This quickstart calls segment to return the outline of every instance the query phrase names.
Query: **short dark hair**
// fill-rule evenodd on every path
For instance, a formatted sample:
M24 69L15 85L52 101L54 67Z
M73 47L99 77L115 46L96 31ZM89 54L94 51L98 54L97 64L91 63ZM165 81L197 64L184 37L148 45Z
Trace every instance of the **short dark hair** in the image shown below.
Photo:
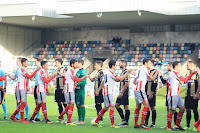
M120 60L123 64L124 62L127 67L127 60Z
M103 66L103 62L100 60L98 60L94 63L101 65L101 68Z
M80 58L78 61L78 63L82 63L80 64L84 65L84 63L83 59Z
M72 64L76 64L74 63L78 61L77 60L73 58L73 59L70 60L70 66L72 66Z
M173 62L168 62L168 65L173 65Z
M17 57L18 60L21 60L23 58L21 57Z
M175 67L176 66L180 63L179 61L175 61L174 63L173 61L173 70Z
M149 58L144 58L143 61L143 66L146 62L147 63L152 60Z
M44 65L49 62L47 61L41 61L41 65L43 68L43 64Z
M22 58L21 60L21 64L22 64L27 61L29 60L26 58Z
M42 60L42 59L38 57L34 58L39 62L43 61Z
M57 61L61 63L61 66L63 64L63 60L61 58L58 58L54 60Z
M114 60L110 60L109 63L109 68L113 68L111 67L116 64L116 61Z

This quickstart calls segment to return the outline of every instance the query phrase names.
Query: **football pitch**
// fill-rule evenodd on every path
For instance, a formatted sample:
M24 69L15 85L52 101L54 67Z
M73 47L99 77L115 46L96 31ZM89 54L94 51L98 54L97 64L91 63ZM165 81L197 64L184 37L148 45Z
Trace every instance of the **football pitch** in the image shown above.
M54 96L51 96L47 97L47 110L49 119L54 122L54 124L46 124L45 122L22 124L24 123L17 122L15 123L9 119L9 118L16 108L16 104L15 97L14 95L6 95L6 101L8 116L8 120L3 120L3 116L4 116L2 108L0 108L0 127L1 127L0 131L1 133L8 132L46 132L53 133L68 132L73 133L71 132L88 133L97 133L101 132L101 133L105 132L114 133L118 132L125 133L132 132L145 133L150 132L159 133L170 132L165 129L160 129L161 126L165 126L167 121L166 117L167 115L165 103L165 99L164 95L161 95L165 92L161 91L160 91L158 96L157 97L157 106L156 104L157 114L156 127L157 128L148 130L140 129L134 129L134 115L135 103L134 99L130 99L130 109L131 113L130 115L129 126L127 127L122 127L119 129L114 129L109 126L111 126L109 116L109 112L107 112L104 116L104 125L102 128L94 127L91 124L91 120L96 117L96 112L94 102L94 98L89 98L87 97L85 101L86 109L86 116L85 125L70 126L64 125L66 124L55 123L58 116L58 107L56 103L54 101ZM30 118L34 110L35 106L34 101L34 97L31 95L28 96L29 114L29 118ZM117 111L115 109L115 124L117 124L121 122L121 120L119 116ZM76 108L74 108L74 110L72 118L72 122L77 120L78 117ZM186 126L186 115L184 114L182 122L181 121L181 126L184 127ZM194 119L192 114L191 127L193 129L193 125ZM42 112L40 112L40 117L43 118ZM149 124L151 124L151 116L150 119ZM188 132L193 132L192 130L190 131L185 131ZM66 119L66 115L63 117ZM141 115L141 110L140 113ZM139 122L140 124L140 119Z

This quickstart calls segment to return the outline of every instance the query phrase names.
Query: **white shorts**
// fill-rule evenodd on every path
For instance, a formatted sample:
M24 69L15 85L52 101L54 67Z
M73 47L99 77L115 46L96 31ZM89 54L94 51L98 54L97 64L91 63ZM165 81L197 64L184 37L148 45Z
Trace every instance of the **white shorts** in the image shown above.
M16 97L17 103L26 103L27 101L27 94L26 90L17 90L16 88L16 95L15 93Z
M37 92L38 104L46 103L46 92Z
M184 104L181 96L172 96L167 98L168 102L168 109L175 110L176 110L177 107L184 107Z
M139 90L141 91L134 91L135 99L136 104L141 104L145 102L148 102L148 99L145 91Z
M75 93L73 92L69 92L67 93L68 92L64 93L64 97L65 97L66 104L74 104L75 98Z
M107 107L114 106L113 94L109 94L107 95L103 95L104 102L104 106Z

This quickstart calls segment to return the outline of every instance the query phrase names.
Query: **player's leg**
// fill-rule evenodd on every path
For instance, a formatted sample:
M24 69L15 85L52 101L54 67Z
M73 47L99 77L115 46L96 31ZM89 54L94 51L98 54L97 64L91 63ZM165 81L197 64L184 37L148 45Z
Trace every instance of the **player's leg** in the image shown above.
M80 101L80 95L75 95L75 103L77 108L78 120L77 120L74 122L72 123L77 124L81 121L81 110L80 103L81 99Z
M182 96L176 96L178 100L177 108L178 106L179 108L179 112L177 116L177 120L175 126L174 125L175 129L177 129L183 131L184 130L180 125L182 119L185 109L183 101L181 97Z
M197 118L199 118L199 115L197 111L198 105L198 98L195 102L194 107L193 105L194 109L193 107L193 113L195 109L196 113L195 111L194 115L196 123L195 121L194 125L195 127L200 133L200 125L199 127L200 123L200 118L198 121ZM195 108L195 107L196 107L197 108Z
M25 109L26 115L25 120L28 120L29 111L29 107L27 103L26 104Z
M97 113L97 117L102 108L102 103L104 102L102 92L101 93L100 91L99 96L95 96L95 106ZM103 116L99 122L99 125L102 125L100 126L104 125L103 120Z
M85 124L85 118L86 110L84 105L85 101L85 96L84 95L80 95L80 102L81 116L81 122L78 123L81 124Z
M198 99L193 99L192 97L192 104L191 102L193 112L194 114L194 118L195 122L197 122L199 118L198 109ZM196 131L196 128L194 128L193 131Z
M134 128L140 128L139 124L138 126L139 113L141 108L141 104L143 101L141 94L139 91L134 91L135 98L136 106L134 114L135 123Z
M124 124L125 122L125 118L122 108L121 109L120 104L121 98L117 98L115 105L115 107L117 110L120 116L122 121L120 121L122 122L117 125L120 126Z
M165 104L167 111L167 116L169 112L168 103L167 96L166 95L166 100ZM159 128L163 129L166 129L167 128L167 124L164 126ZM176 122L175 120L174 124Z
M169 131L173 130L172 126L171 125L173 115L176 111L177 104L177 100L178 99L174 98L174 96L170 96L172 97L168 97L168 107L169 111L167 117L167 130L171 130Z
M152 102L150 106L151 107L152 117L152 126L151 124L150 128L155 128L156 116L156 107L155 109L156 103L156 95L154 95L151 102Z
M20 110L21 119L20 122L24 123L28 123L24 118L24 109L26 105L27 101L27 95L25 90L20 90L19 92L21 97L21 101Z
M4 113L4 120L7 120L7 107L5 101L5 92L1 91L2 102L2 106Z
M62 123L62 119L64 115L64 114L68 113L69 106L66 106L62 113L61 113L57 119L58 119L58 120L62 125L63 121ZM65 103L64 105L68 105L67 104L69 105L70 101L69 93L65 92L67 93L64 93Z
M37 86L35 86L34 90L34 94L35 104L37 108L38 102L37 90ZM35 122L36 121L40 121L40 110L39 110L36 116Z
M129 119L130 115L130 112L129 105L124 105L125 113L125 121L126 121L125 125L128 126Z
M150 110L148 110L147 115L145 119L145 126L149 126L148 125L150 114ZM152 100L148 99L150 107L152 107ZM149 96L150 95L147 95L147 99Z
M15 91L16 101L17 105L16 106L16 110L20 105L20 98L19 89L18 91L16 87ZM19 112L16 116L16 119L19 120Z
M115 107L114 104L115 106L113 98L113 94L108 94L108 98L110 105L109 103L110 107L110 110L109 115L111 123L111 127L114 128L119 128L119 127L114 125L115 120L114 122L115 118L114 111Z
M72 124L71 121L72 116L74 107L75 97L75 93L74 92L70 92L68 93L69 99L69 106L67 115L68 117L67 121L67 125L75 125L77 124Z

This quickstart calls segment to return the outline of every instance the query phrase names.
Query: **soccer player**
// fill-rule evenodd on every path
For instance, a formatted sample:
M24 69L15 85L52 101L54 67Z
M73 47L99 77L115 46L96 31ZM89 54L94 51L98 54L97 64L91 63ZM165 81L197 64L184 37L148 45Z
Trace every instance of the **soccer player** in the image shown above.
M37 91L38 82L38 78L37 78L40 71L38 71L34 76L35 80L35 84L34 93L35 103L37 107L38 102ZM36 67L41 67L41 62L43 60L37 57L35 59L35 63ZM40 111L38 111L38 113L36 117L35 121L40 121Z
M5 81L0 81L0 88L1 86L0 93L0 99L1 97L0 103L2 106L4 113L4 120L7 120L7 109L5 101L6 88L7 84L7 79L3 80ZM0 76L3 77L5 76L5 72L1 69L0 70ZM1 60L0 62L0 69L1 67Z
M97 96L96 97L96 92L100 86L102 79L104 74L102 68L103 62L99 60L97 61L96 62L94 66L95 70L97 70L97 75L96 73L95 77L91 77L89 74L89 78L93 83L95 80L94 87L95 103L95 107L97 112L97 116L102 108L102 104L104 101L103 102L103 97L102 90L99 91L99 95ZM101 125L102 127L103 123L103 118L99 121L99 125Z
M84 104L85 100L85 92L86 78L80 82L76 84L75 91L75 102L77 107L78 115L78 120L73 123L75 124L85 124L84 119L85 121L85 112L86 112ZM81 78L87 75L87 73L85 69L83 68L84 62L82 59L79 59L77 62L77 68L79 69L76 74L77 78Z
M186 118L187 126L183 129L188 130L190 129L191 114L191 110L193 110L195 122L197 122L199 118L199 115L197 110L198 106L198 99L194 99L194 95L196 94L198 87L199 76L198 74L194 74L191 78L192 79L188 80L187 86L186 89L185 102L186 114ZM188 61L187 64L187 68L190 72L191 73L195 66L194 62L192 61ZM192 129L195 131L196 129L197 128Z
M184 130L180 125L182 118L183 114L185 110L184 104L181 96L180 95L180 83L181 81L186 82L192 77L194 73L190 73L190 75L185 78L183 77L179 74L180 70L180 62L176 61L174 62L173 63L173 69L169 75L169 90L167 98L168 98L168 104L169 112L167 116L167 126L168 124L167 130L170 131L175 130L179 130L184 131ZM175 112L177 107L179 108L179 112L177 116L177 120L175 125L174 128L171 127L172 117Z
M73 69L77 68L77 60L73 59L71 59L70 62L70 67L65 74L62 73L61 75L65 76L65 86L63 91L65 98L65 100L68 105L63 111L57 119L62 125L63 122L62 121L63 115L67 113L68 119L66 125L77 125L72 123L71 124L71 119L74 107L75 94L74 89L75 91L75 82L79 83L80 82L84 79L88 77L88 75L84 76L81 78L77 78L76 74L75 76L75 70Z
M34 121L35 116L39 111L42 106L42 111L45 118L47 124L50 124L54 123L50 121L47 116L46 105L46 95L49 96L48 85L48 84L56 75L56 73L52 74L54 75L48 79L48 74L47 69L48 71L48 66L49 66L47 61L42 61L41 64L42 68L39 73L37 78L38 78L37 95L38 98L37 105L31 118L30 117L30 121L33 123L36 123L35 119Z
M104 75L103 79L100 86L96 92L97 97L98 96L101 89L103 88L104 107L99 113L96 119L93 124L94 126L101 127L101 125L99 125L99 122L107 110L110 108L109 117L110 115L111 124L111 128L119 128L119 126L115 126L114 123L114 104L113 95L114 81L118 81L117 82L124 80L132 70L133 69L129 69L126 74L125 74L121 77L118 76L114 74L113 70L117 69L116 68L116 61L112 60L110 60L108 66L109 64L109 68Z
M67 70L62 66L63 62L64 61L60 58L56 58L58 59L55 59L55 64L57 68L55 71L56 75L57 73L56 79L56 83L55 98L55 102L57 102L59 114L61 114L63 111L63 105L64 107L64 108L68 106L67 105L64 98L64 94L62 93L64 88L65 78L64 76L60 75L60 73L66 73Z
M18 57L17 60L16 64L17 64L18 67L16 71L15 72L14 76L8 75L9 78L13 80L18 79L18 71L21 66L22 66L21 61L22 57ZM18 101L20 101L19 94L19 89L18 91L17 86L16 84L15 93L15 94L17 106L16 108L18 108L20 106L20 102ZM26 114L26 118L25 119L29 118L28 117L29 108L27 103L26 102L25 110ZM19 120L19 112L16 116L16 120ZM27 71L25 68L26 72L27 72Z
M136 73L136 77L134 79L135 88L134 92L135 96L136 108L134 114L135 120L135 124L134 128L149 129L150 129L149 127L145 126L145 124L144 122L147 115L147 113L149 109L149 104L147 96L145 90L145 86L148 78L152 81L154 81L156 78L158 74L158 72L156 69L156 73L152 76L149 71L151 64L152 64L151 59L147 58L146 57L143 61L143 65ZM138 125L139 113L139 112L141 108L141 104L143 104L144 107L142 111L141 123L140 126Z
M166 96L166 102L165 106L167 107L167 115L169 111L168 105L167 96L169 90L169 86L168 79L170 73L173 69L172 63L173 64L172 62L169 62L167 67L168 71L168 75L167 79L163 79L165 78L161 75L160 77L161 81L163 84L167 84L167 88L166 86L167 90L166 93L167 91ZM174 115L174 126L176 124L177 116L177 112L175 112ZM164 129L167 128L167 124L166 126L160 128Z
M28 77L29 79L33 78L33 77L37 72L40 68L36 69L36 71L35 71L30 75L26 72L25 68L28 66L28 59L24 58L22 58L21 61L22 67L19 68L17 78L17 87L18 91L17 98L18 101L16 102L20 103L20 105L13 114L10 118L15 122L17 122L16 118L15 117L20 111L21 117L21 118L20 122L23 123L28 123L24 118L24 109L26 105L27 101L27 81Z
M122 120L122 122L117 126L128 126L129 116L130 116L129 101L129 88L128 75L125 79L120 81L120 85L119 90L120 92L117 98L116 102L115 107L117 110ZM122 71L120 75L121 76L122 76L127 73L127 68L126 70L127 62L126 60L120 60L119 65L119 66L122 70ZM120 105L123 105L125 110L125 117L122 109L122 107L121 109Z
M151 109L152 115L152 126L151 124L150 128L155 128L156 116L156 108L155 110L156 102L156 91L158 83L158 75L154 81L152 81L148 78L145 88L145 89L149 103ZM153 66L154 61L152 60L151 59L150 69L150 73L153 77L156 73L156 69L154 69L154 64ZM148 122L150 115L150 110L149 110L146 117L145 122L145 126L148 126Z

